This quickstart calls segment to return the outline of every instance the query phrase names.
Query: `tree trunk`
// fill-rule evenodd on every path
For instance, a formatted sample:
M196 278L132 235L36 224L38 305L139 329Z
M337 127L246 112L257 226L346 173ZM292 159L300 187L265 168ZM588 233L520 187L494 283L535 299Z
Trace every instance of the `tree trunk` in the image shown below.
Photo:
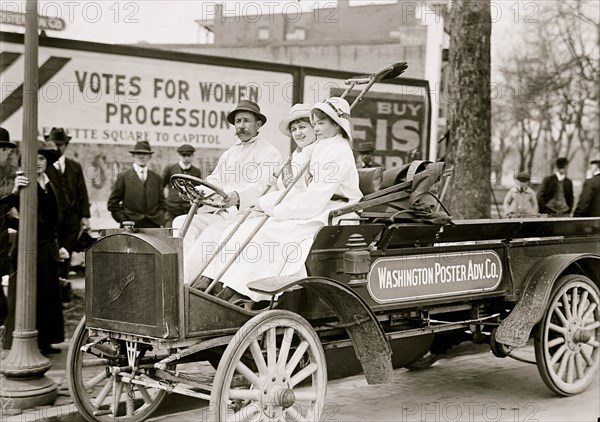
M449 60L450 71L449 86L449 130L450 134L446 156L448 165L454 167L449 200L449 209L455 219L489 218L491 201L491 88L490 39L491 33L490 0L454 0L450 14L450 37Z

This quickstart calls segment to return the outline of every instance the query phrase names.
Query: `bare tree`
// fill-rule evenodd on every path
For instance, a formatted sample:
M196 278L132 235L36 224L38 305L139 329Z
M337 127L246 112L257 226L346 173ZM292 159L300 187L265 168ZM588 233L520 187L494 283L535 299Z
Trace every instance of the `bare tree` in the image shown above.
M504 83L519 92L512 103L503 105L511 110L513 130L511 134L513 138L512 142L526 168L532 171L536 170L533 160L539 147L550 154L542 165L543 173L547 173L558 156L572 157L581 151L587 164L592 151L598 147L599 127L599 101L600 68L599 64L600 18L598 3L590 0L566 0L566 1L540 3L543 7L538 24L522 36L523 42L505 58L501 73ZM494 124L506 125L506 115L494 110Z
M494 185L499 186L503 172L504 164L508 155L515 149L514 137L513 133L514 129L511 112L511 108L506 105L506 99L499 93L497 101L492 102L492 114L495 119L492 129L492 173L495 173ZM523 169L519 165L519 168L513 169L514 174ZM500 92L504 92L508 89L504 87L499 87Z
M456 219L490 218L491 190L490 175L491 153L491 82L490 43L491 29L490 0L457 0L452 3L449 15L450 40L449 55L450 76L449 81L449 140L446 155L447 162L454 167L454 173L451 183L449 206L452 214Z

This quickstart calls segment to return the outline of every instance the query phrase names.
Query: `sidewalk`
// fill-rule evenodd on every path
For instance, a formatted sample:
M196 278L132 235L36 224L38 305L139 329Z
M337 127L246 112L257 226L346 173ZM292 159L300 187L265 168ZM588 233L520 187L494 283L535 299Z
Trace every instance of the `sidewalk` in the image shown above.
M78 274L75 278L70 279L71 286L73 290L73 300L64 307L65 329L65 342L54 346L61 349L61 353L47 356L51 363L51 368L47 371L45 375L53 380L56 384L58 388L58 394L54 404L50 406L42 406L35 408L23 410L21 413L11 416L7 406L4 411L0 405L0 422L50 421L71 421L80 420L77 409L72 400L67 386L66 373L67 356L73 332L83 312L81 307L84 302L84 298L85 282L83 276ZM6 349L2 353L7 353Z

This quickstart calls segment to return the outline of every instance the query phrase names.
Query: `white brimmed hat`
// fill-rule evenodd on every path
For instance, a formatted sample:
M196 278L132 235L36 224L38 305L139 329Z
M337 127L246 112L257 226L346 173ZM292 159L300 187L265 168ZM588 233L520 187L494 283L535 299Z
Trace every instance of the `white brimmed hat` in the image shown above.
M304 118L310 120L310 115L311 105L303 103L300 103L293 105L289 112L288 116L285 117L280 121L279 126L280 131L285 135L291 137L292 135L289 127L292 122Z
M338 97L330 97L322 102L316 103L311 110L318 109L323 112L342 128L345 133L348 140L352 142L350 115L350 107L348 103L345 99Z

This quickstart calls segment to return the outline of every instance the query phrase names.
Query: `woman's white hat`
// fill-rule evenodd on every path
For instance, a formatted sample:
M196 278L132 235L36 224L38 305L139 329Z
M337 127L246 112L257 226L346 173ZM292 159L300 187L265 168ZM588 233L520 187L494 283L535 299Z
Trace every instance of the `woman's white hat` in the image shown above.
M350 107L348 103L345 99L338 97L331 97L321 102L317 103L312 107L311 112L315 109L319 109L327 115L342 128L345 133L348 140L352 142L350 115Z
M292 136L289 126L293 121L300 119L305 118L310 120L310 115L311 105L303 103L300 103L293 105L289 112L288 116L284 117L279 124L279 128L282 133L290 137Z

